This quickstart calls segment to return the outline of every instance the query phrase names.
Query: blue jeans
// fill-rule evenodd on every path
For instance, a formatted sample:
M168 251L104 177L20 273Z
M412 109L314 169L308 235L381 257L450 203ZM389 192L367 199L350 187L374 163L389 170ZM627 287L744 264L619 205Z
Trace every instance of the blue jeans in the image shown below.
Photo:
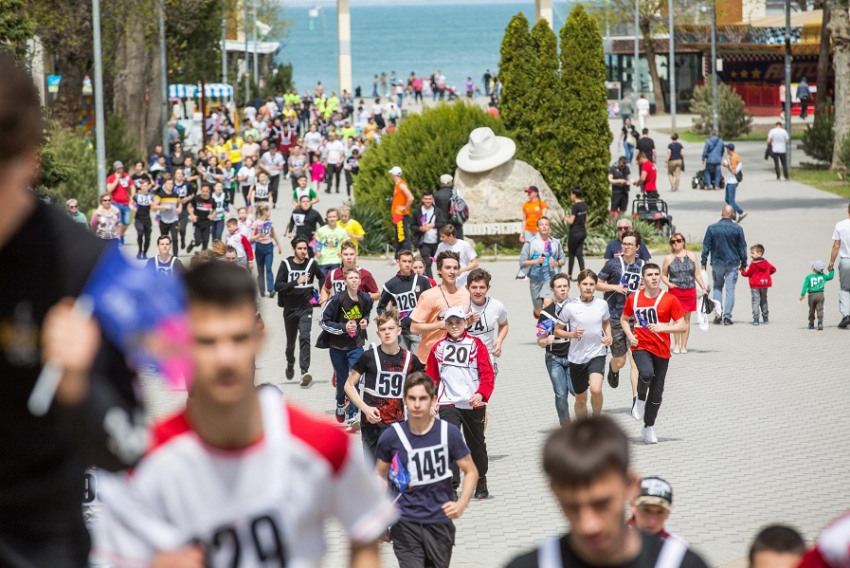
M725 202L729 205L735 210L736 214L735 219L737 219L737 215L739 215L744 212L738 205L735 200L737 187L738 183L732 184L727 183L725 190Z
M569 373L569 360L565 357L559 357L547 351L545 355L545 361L555 395L555 401L556 409L560 423L564 424L570 421L568 399L568 393L572 393L575 396Z
M131 209L129 205L120 204L113 201L113 205L118 208L121 214L120 217L120 225L129 226L130 222L131 213Z
M735 299L735 287L738 277L738 264L726 263L712 264L713 288L714 286L713 298L723 305L723 318L731 320ZM724 305L722 297L724 286L726 290L726 300Z
M346 351L332 348L329 349L332 366L337 375L336 394L336 402L338 407L344 404L346 395L344 389L345 384L347 380L351 369L363 353L363 348L361 347ZM349 403L347 415L349 419L356 416L358 409L353 403Z
M322 275L323 281L324 283L324 279L327 278L328 274L332 273L336 269L341 267L341 264L328 264L326 265L319 265L319 268Z
M265 244L261 243L255 243L255 254L257 265L257 282L260 296L263 296L267 287L270 292L274 290L274 278L272 270L272 266L274 253L274 243L269 243Z
M635 146L631 145L624 141L623 144L624 148L625 156L627 163L631 163L634 155Z
M704 176L706 187L716 188L720 186L721 174L721 164L712 164L706 163L704 171ZM712 174L713 173L714 180L712 184Z

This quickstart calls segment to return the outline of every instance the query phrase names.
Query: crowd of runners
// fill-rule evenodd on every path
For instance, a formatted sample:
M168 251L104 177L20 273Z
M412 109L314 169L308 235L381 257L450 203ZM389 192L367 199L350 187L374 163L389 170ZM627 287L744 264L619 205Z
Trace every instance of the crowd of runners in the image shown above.
M571 530L510 561L509 568L618 567L702 568L704 561L664 527L673 505L673 487L661 477L639 478L631 464L630 442L622 428L603 412L603 382L616 389L627 360L631 367L632 417L641 424L645 443L659 443L655 430L672 353L686 353L688 317L697 294L674 289L707 288L681 237L671 236L672 254L657 264L625 218L598 274L582 266L575 280L562 270L567 258L543 214L524 240L519 277L528 278L535 318L510 326L500 288L462 237L462 224L445 215L453 203L426 193L410 224L413 197L397 166L386 173L395 180L396 273L383 284L357 262L364 231L347 207L316 210L322 191L339 193L340 173L356 175L357 156L391 121L364 135L341 113L320 111L303 122L271 99L243 116L248 130L230 132L225 119L219 144L190 156L177 144L128 170L117 161L87 232L74 223L80 213L68 203L68 216L30 196L27 187L38 170L37 149L43 128L38 97L29 76L6 55L0 55L0 123L8 126L15 144L0 151L0 260L12 273L0 285L5 302L0 316L14 322L18 341L4 339L0 371L15 380L3 403L0 464L0 565L75 567L93 562L122 566L318 566L324 553L324 521L335 517L347 533L352 568L378 567L382 540L404 568L449 567L455 540L455 524L474 500L489 499L488 408L499 381L499 364L508 332L535 337L552 384L559 427L546 436L541 465ZM122 241L132 207L143 266L186 283L192 366L186 409L147 428L133 372L119 349L68 299L78 296L108 240ZM286 365L279 382L295 380L297 363L301 388L314 388L310 362L326 350L335 376L327 399L338 426L302 410L272 385L255 386L256 366L265 338L259 298L275 298L284 318ZM850 519L831 526L806 556L803 541L793 529L777 526L762 530L751 547L750 563L753 568L847 567ZM28 414L25 405L42 360L60 369L54 407L46 418ZM843 278L850 231L841 223L828 275L819 263L803 289L813 313L823 306L822 291L837 261ZM86 527L79 509L84 465L101 467L89 492L99 505ZM287 227L275 227L270 214L277 205L293 209ZM154 220L159 226L155 257L147 257ZM291 179L292 199L281 198L281 182ZM753 263L765 253L752 246ZM322 330L313 340L313 318ZM448 173L439 184L451 190Z

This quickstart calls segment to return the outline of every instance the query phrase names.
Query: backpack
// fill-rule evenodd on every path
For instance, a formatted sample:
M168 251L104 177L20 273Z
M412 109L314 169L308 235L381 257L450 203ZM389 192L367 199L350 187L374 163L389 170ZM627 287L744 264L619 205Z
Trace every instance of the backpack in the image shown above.
M452 187L452 195L450 200L449 215L449 221L454 224L462 224L468 220L469 216L469 211L466 203L458 194L456 190Z
M735 175L737 181L740 182L743 180L743 171L741 170L742 171L738 171Z

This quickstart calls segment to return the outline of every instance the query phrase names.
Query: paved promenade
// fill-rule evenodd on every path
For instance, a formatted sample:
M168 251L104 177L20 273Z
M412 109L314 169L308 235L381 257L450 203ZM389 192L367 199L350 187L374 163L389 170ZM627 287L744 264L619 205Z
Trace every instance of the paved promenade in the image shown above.
M749 244L763 243L767 257L777 268L770 296L770 326L752 327L747 279L739 278L733 326L700 331L695 322L688 354L673 356L664 401L656 427L660 443L652 447L642 444L639 425L628 414L632 402L625 368L620 389L604 388L604 411L617 418L632 438L635 467L640 474L664 476L674 487L675 507L668 528L684 537L715 567L746 555L749 542L763 524L789 522L811 539L830 520L850 507L850 445L848 441L850 396L847 386L850 332L838 330L837 281L827 283L825 331L807 331L806 309L797 300L810 260L828 261L833 223L846 217L847 201L794 182L775 182L762 157L763 143L738 144L744 159L745 178L738 191L739 204L750 214L743 223ZM458 524L453 567L499 567L515 554L566 528L565 520L551 498L539 465L541 444L548 431L558 425L542 350L536 346L527 282L515 280L516 262L495 262L485 256L481 264L495 275L492 295L506 303L511 324L490 409L488 429L490 499L473 503ZM288 398L330 418L334 403L328 352L313 349L313 384L308 390L284 379L284 332L277 300L263 299L262 308L269 342L259 362L258 382L278 384ZM701 241L706 226L719 218L724 192L694 191L687 182L678 193L670 193L663 165L659 172L661 196L668 201L676 227L692 241ZM181 404L182 397L149 384L153 415L159 415ZM346 552L339 529L331 525L326 567L344 567ZM395 272L384 259L361 262L382 284ZM685 144L688 175L697 172L701 145ZM278 232L282 234L290 210L287 206L272 213ZM342 200L322 193L321 212ZM384 544L385 566L397 566L390 547ZM601 269L602 259L588 259L588 268ZM654 137L660 149L669 142L666 135ZM314 343L319 328L314 324Z

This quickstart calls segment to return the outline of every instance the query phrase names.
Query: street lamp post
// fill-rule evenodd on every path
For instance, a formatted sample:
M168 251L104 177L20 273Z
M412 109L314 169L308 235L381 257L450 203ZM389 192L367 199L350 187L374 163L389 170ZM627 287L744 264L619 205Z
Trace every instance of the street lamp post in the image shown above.
M103 92L100 14L100 0L92 0L93 20L94 79L95 108L96 124L95 130L97 163L98 195L106 191L106 169L105 146L105 128Z
M248 4L247 0L243 0L244 10L244 26L243 24L244 31L244 74L245 104L247 104L249 97L249 61L248 38L248 20L249 22Z
M222 82L226 84L228 80L227 58L226 39L226 15L222 19L222 34L221 41L222 63Z
M633 73L633 90L636 102L640 87L639 49L640 27L639 15L640 6L639 4L640 0L635 0L634 26L635 30L634 50Z
M668 0L668 16L669 38L669 60L668 67L669 83L670 101L671 123L671 129L674 133L676 129L677 97L676 82L675 73L676 75L675 55L674 26L673 4L673 0Z
M718 104L717 95L718 91L717 78L717 57L716 34L716 0L711 0L711 66L712 88L712 127L715 132L718 132Z
M159 1L159 33L160 55L160 70L162 78L161 82L162 114L161 120L162 134L162 146L164 152L169 151L169 144L167 128L168 118L168 96L167 73L165 30L165 23L164 0Z
M252 0L253 21L252 32L252 40L254 45L253 62L253 77L256 87L259 88L260 82L259 76L258 55L258 48L257 44L258 40L257 33L257 11L256 0Z
M792 68L791 47L791 39L790 34L791 30L790 15L790 0L786 0L785 5L785 78L784 82L785 90L785 127L790 139L791 131L791 112L792 102L791 79ZM792 144L788 143L786 147L786 156L789 167L791 162L791 152Z

